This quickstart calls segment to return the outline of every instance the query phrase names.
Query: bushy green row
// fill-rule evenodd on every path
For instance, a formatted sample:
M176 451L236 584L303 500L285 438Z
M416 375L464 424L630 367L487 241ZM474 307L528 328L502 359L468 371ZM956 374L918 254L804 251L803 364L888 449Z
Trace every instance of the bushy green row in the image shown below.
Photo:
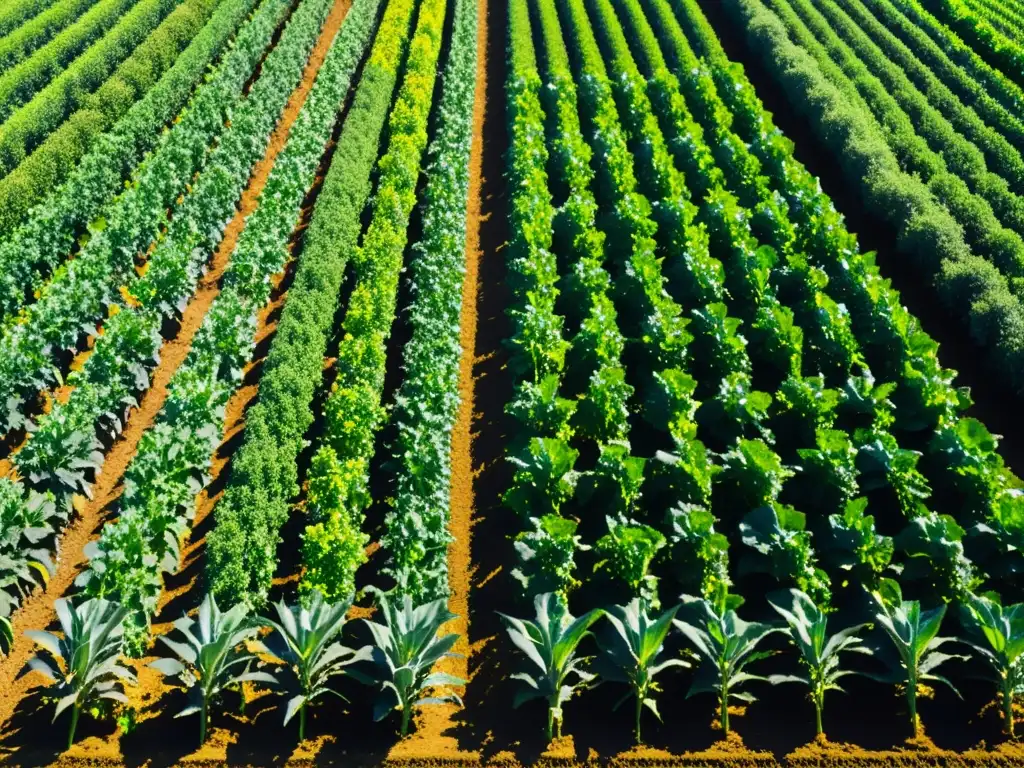
M975 50L987 62L1020 85L1024 87L1024 46L995 29L987 19L962 0L923 0L923 4Z
M255 0L218 2L187 2L177 8L95 93L88 96L79 108L0 181L0 233L11 234L18 225L30 224L31 210L37 203L54 206L54 191L73 176L81 177L85 169L98 156L106 157L108 174L118 176L118 186L146 151L154 146L161 130L185 104L186 99L246 15L256 4ZM131 159L122 159L126 150L120 143L131 140Z
M959 225L922 182L904 173L874 121L851 102L826 78L809 54L791 42L778 18L756 0L727 0L724 7L742 28L770 73L791 98L791 103L811 121L840 162L849 182L857 186L871 213L892 224L898 233L898 250L935 278L936 288L946 307L965 320L972 337L986 352L987 361L1017 389L1024 388L1021 364L1024 360L1024 311L997 267L969 250Z
M16 109L27 102L48 83L62 72L89 46L108 31L138 0L100 0L75 23L25 61L0 75L0 121L6 120Z
M289 4L287 0L274 0L264 5L243 32L213 78L199 90L181 119L162 135L158 147L137 170L132 183L107 208L77 257L65 263L42 289L38 301L9 321L0 342L0 388L7 410L0 412L0 423L5 431L24 424L23 404L40 389L52 385L60 372L53 366L52 350L76 350L85 333L93 333L107 306L118 300L118 287L136 278L135 257L157 238L166 221L168 210L209 158L209 144L224 131L226 118L242 98L241 87L255 70Z
M21 25L25 23L37 14L44 12L56 0L10 0L0 10L0 36L5 36L13 32Z
M375 451L376 434L385 416L382 400L388 342L394 322L398 287L408 235L409 218L415 203L421 160L429 138L427 133L447 8L447 0L423 0L419 8L415 32L410 45L403 82L389 117L388 148L378 163L379 179L373 200L371 218L360 248L354 254L355 282L343 322L337 361L337 379L324 407L325 427L323 445L345 469L344 475L329 475L339 483L335 491L340 498L351 500L343 512L351 519L360 520L369 501L369 466ZM387 571L398 583L398 589L418 600L446 594L446 571L420 566L424 548L443 547L447 541L446 518L421 520L403 517L405 510L390 511L381 545L389 556ZM326 478L314 469L309 482L323 485ZM327 584L331 597L339 596L341 584ZM331 566L327 559L316 561L322 572Z
M475 0L456 0L448 58L444 69L441 98L433 122L437 129L429 147L421 240L414 245L411 268L412 299L407 318L413 332L402 353L403 380L395 399L394 421L398 430L394 451L396 483L394 514L388 521L391 544L408 535L418 556L395 560L396 582L407 586L416 601L447 596L447 526L451 501L451 437L459 405L459 369L463 351L460 339L466 252L466 230L477 77L478 8ZM415 568L417 576L402 574L402 568Z
M96 0L61 0L25 23L9 34L0 39L0 68L7 70L18 63L80 17Z
M358 243L362 213L371 192L371 177L389 107L407 47L414 0L390 0L340 137L303 242L303 253L270 349L263 365L259 401L247 412L245 439L233 462L227 489L215 512L215 526L207 541L207 577L212 590L221 598L256 604L265 602L277 562L276 553L280 529L287 518L291 502L298 495L298 457L313 419L312 402L323 381L323 363L330 335L334 328L346 265ZM348 523L357 538L357 524L336 517L324 519L335 526ZM321 489L328 504L333 500L330 487ZM307 503L317 504L312 487ZM311 577L329 579L329 574Z
M970 105L979 116L996 129L1019 151L1024 151L1024 121L1015 110L1007 109L1003 104L978 77L971 75L969 69L956 61L950 53L932 39L926 31L912 21L893 0L861 0L861 2L848 2L844 6L860 14L863 8L869 11L874 22L869 22L877 29L877 24L883 25L893 37L903 43L907 51L957 95L963 103ZM954 45L951 37L947 37L947 46L952 52Z
M148 627L162 589L163 574L178 568L178 542L186 534L194 511L195 496L206 483L209 466L224 429L225 405L242 380L244 366L255 350L256 315L270 297L271 278L283 269L288 258L288 241L300 217L303 200L313 182L321 157L348 93L353 74L362 59L376 25L379 0L357 0L350 9L266 182L256 209L248 218L224 277L224 288L206 315L186 359L170 381L166 402L153 427L144 434L126 474L118 519L105 527L98 541L90 547L90 561L79 582L88 594L114 600L131 608L125 641L131 653L141 651L148 637ZM287 94L286 84L277 83L278 89ZM254 88L252 96L267 95Z
M63 72L25 104L9 115L0 128L0 174L5 175L11 171L100 86L112 73L182 0L141 0L111 31L68 66ZM175 55L188 41L179 33L170 37ZM198 4L205 19L214 6L214 0ZM164 66L169 66L173 59L167 60L164 51ZM131 104L121 104L120 115Z

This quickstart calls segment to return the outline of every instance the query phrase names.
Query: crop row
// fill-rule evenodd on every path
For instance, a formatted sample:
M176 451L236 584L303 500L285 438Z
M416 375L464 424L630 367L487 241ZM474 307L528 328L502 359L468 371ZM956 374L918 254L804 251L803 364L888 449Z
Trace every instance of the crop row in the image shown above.
M24 104L70 65L86 48L103 35L133 6L135 0L100 0L76 22L26 60L0 75L0 121L5 120L19 107Z
M1024 49L1019 40L1006 35L993 26L988 15L963 0L924 0L925 6L938 18L965 41L983 58L990 64L1019 85L1024 86Z
M35 15L43 12L56 0L12 0L12 2L6 3L0 11L0 36L6 36L28 21Z
M215 511L215 525L207 540L208 574L212 592L223 602L264 603L276 567L279 530L287 518L292 500L298 495L298 458L313 418L312 403L323 379L323 363L335 322L346 265L358 244L362 212L371 193L371 177L389 108L407 48L414 5L413 0L391 0L386 11L344 125L303 242L303 252L262 371L259 401L247 411L245 438L233 460L227 488ZM310 488L308 504L312 507L322 498L326 510L337 510L342 501L332 494L332 485L320 489ZM309 569L307 577L325 583L332 576ZM334 516L333 526L348 525L346 517ZM353 535L358 539L358 528L349 527ZM352 556L362 556L353 546Z
M473 0L456 0L448 56L442 79L442 93L433 122L437 130L428 149L421 238L412 249L411 301L407 320L413 331L402 352L403 377L391 418L398 430L394 450L396 485L393 516L387 520L390 549L414 550L415 555L394 554L395 581L420 602L448 596L447 534L451 494L451 437L459 404L459 364L464 351L460 343L463 289L466 271L467 209L470 185L470 164L477 83L477 3ZM404 568L416 571L416 576L403 574Z
M209 159L209 143L224 132L227 115L242 100L241 87L256 68L289 2L285 0L266 2L212 79L200 89L181 119L161 137L159 146L138 169L126 190L105 209L101 226L90 229L90 237L76 257L65 263L39 291L38 300L8 322L7 330L0 342L0 390L8 399L8 411L0 414L0 421L5 431L24 425L23 403L58 376L49 352L76 349L84 332L93 332L107 305L116 299L119 286L138 278L134 269L136 256L157 239L167 217L167 211ZM54 268L65 253L57 250L42 254Z
M79 57L26 103L11 113L0 127L0 173L5 175L15 168L41 141L83 103L88 95L108 78L114 69L131 54L175 7L180 4L179 0L143 0L117 22L111 31ZM192 6L200 8L203 17L208 16L215 4L211 0ZM188 40L178 34L171 36L177 50L182 49Z
M371 216L361 244L353 257L354 285L342 323L337 362L337 377L324 407L325 429L321 444L330 460L347 469L337 495L349 501L344 512L354 521L361 521L369 501L369 466L375 451L376 434L386 414L382 404L388 341L395 318L398 287L408 235L409 219L416 201L421 160L428 141L428 127L448 4L445 0L424 0L419 7L416 29L410 45L404 79L388 120L388 147L378 162L380 175L371 206ZM400 526L413 524L413 518L401 519L404 510L391 510L386 522L386 532L381 543L388 555L387 573L398 581L398 590L420 602L424 594L434 597L446 594L446 571L428 567L420 570L417 556L421 553L408 537L421 535L425 546L445 545L446 540L446 518L428 520L432 528L415 534L400 531ZM337 584L327 583L328 594L338 594L342 585L350 585L352 577L341 567L351 561L335 562L333 571L343 576ZM315 470L310 475L310 483L325 481ZM317 561L322 573L330 561L320 557Z
M95 165L97 157L106 157L105 170L123 180L145 152L153 147L163 127L182 109L191 91L255 4L254 0L243 3L221 2L214 5L186 3L178 7L144 43L139 46L105 83L8 174L0 182L0 232L5 233L5 242L16 236L16 226L31 225L31 220L60 205L61 196L70 192L60 188L73 176L80 178L86 171L78 167ZM130 141L135 145L127 149L114 143ZM40 203L44 210L33 209ZM130 157L121 158L130 149Z
M138 653L148 642L148 626L161 592L163 574L178 568L178 545L190 526L197 494L206 483L208 467L223 434L226 402L241 383L244 366L254 353L257 314L270 297L272 277L282 271L288 259L288 242L300 216L303 200L311 187L326 144L346 98L355 71L369 43L377 20L378 0L357 0L348 12L261 194L257 209L249 216L224 276L224 288L213 303L195 337L187 357L169 383L167 400L152 429L146 432L126 473L117 521L105 527L98 541L90 546L88 568L78 580L87 595L110 599L131 609L124 641L129 652ZM276 83L276 89L287 94L286 84ZM262 96L257 84L252 95Z
M929 275L934 275L936 290L946 306L958 316L963 317L975 341L986 350L992 365L1015 387L1020 388L1017 360L1024 350L1024 313L997 267L969 250L958 223L933 196L928 186L904 172L875 121L832 83L805 50L791 42L781 21L760 3L728 0L723 6L745 31L758 55L772 61L768 70L836 154L845 177L862 193L868 210L893 225L897 233L897 250ZM792 65L785 69L778 63L783 53ZM832 129L839 124L845 127L842 131Z
M48 41L70 24L77 20L97 0L61 0L0 39L0 68L9 69Z
M138 393L148 387L148 366L153 364L161 342L150 318L130 311L119 311L110 319L113 327L97 339L97 348L88 359L89 370L76 374L81 387L70 406L64 405L44 417L44 432L31 434L24 448L12 458L25 467L28 486L38 483L51 492L42 495L30 488L27 494L21 482L5 493L13 499L22 497L24 510L42 509L46 518L67 519L72 493L90 490L92 477L102 461L102 454L95 451L104 429L120 432L123 415ZM175 186L161 198L160 180L166 186L174 177L175 160L182 169L188 166L188 141L199 141L198 152L204 154L211 133L223 124L222 109L231 90L221 90L227 86L239 87L255 68L288 5L285 1L264 3L242 32L215 76L199 91L189 111L175 127L164 147L178 147L164 156L154 156L145 169L154 172L150 178L144 173L135 189L156 199L157 220L163 216L163 207L180 193ZM75 284L76 268L84 264L107 281L111 278L101 259L113 257L109 241L102 252L79 255L62 275L71 275L65 296L69 306L76 306ZM5 529L15 551L23 539L40 542L39 525L26 524ZM35 553L29 551L14 559L16 571L31 574ZM116 306L113 287L83 286L98 295L102 307L108 295L110 306ZM25 418L21 407L14 404L7 414L8 426L18 426ZM26 513L11 501L11 515L24 520ZM129 210L142 217L148 211L144 205L131 205ZM136 231L153 232L153 223L136 224ZM17 593L21 575L9 584L9 595ZM54 310L44 297L33 309ZM8 338L27 325L16 325L10 332ZM46 296L62 296L60 287ZM44 338L41 355L45 358L46 342ZM118 218L111 218L110 226L117 226ZM126 213L125 228L132 224ZM31 471L42 472L33 479ZM79 334L73 329L73 341Z

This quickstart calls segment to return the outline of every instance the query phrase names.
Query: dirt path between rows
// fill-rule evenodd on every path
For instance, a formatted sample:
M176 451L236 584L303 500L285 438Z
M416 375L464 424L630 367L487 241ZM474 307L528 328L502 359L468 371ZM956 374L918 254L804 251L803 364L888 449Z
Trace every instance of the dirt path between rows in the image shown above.
M476 383L474 374L478 311L480 268L484 254L481 248L480 231L483 220L481 198L483 183L483 145L489 117L486 103L488 54L488 0L478 0L478 48L467 218L467 233L460 331L460 343L463 351L459 371L460 405L452 435L451 456L451 490L449 530L454 540L448 547L449 609L458 617L445 625L443 631L459 633L460 637L452 650L462 658L448 659L438 665L438 669L465 679L470 678L469 601L474 572L471 555L474 512L473 426L476 417L474 392ZM423 707L417 716L415 733L393 747L388 756L392 760L422 760L476 759L476 755L462 750L454 732L460 709L451 705Z
M160 363L153 373L150 388L129 416L124 430L109 452L95 484L92 499L76 498L76 515L59 539L60 559L55 573L45 588L30 595L12 617L16 642L9 655L0 660L0 722L5 724L2 737L6 742L12 731L12 719L21 701L43 678L36 673L18 676L33 652L33 645L22 636L26 630L47 628L55 619L54 600L69 593L85 561L84 548L100 532L121 491L121 480L143 434L152 424L166 400L168 383L185 358L206 313L219 293L219 282L244 226L245 217L254 211L271 170L308 95L316 76L349 8L351 0L336 0L303 72L302 80L291 96L272 136L264 157L255 167L236 214L226 229L224 237L183 316L178 334L162 346ZM238 430L245 404L256 394L254 386L241 389L229 403L228 418L229 429ZM208 514L212 504L205 494L199 500L196 526ZM265 335L273 306L261 312L259 333ZM183 551L183 560L188 561L195 547L195 542ZM214 471L220 472L228 459L221 456ZM143 685L140 694L145 697L147 686Z

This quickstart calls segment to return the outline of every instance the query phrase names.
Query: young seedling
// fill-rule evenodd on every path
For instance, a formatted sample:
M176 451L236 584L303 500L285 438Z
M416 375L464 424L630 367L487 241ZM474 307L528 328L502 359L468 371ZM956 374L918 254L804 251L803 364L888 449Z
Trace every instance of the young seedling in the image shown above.
M508 633L513 642L531 662L531 671L515 674L511 677L527 685L518 691L513 704L516 709L525 702L542 697L548 701L546 737L549 744L553 737L562 737L563 705L586 684L596 677L584 668L591 658L577 655L577 649L581 641L589 634L588 630L604 612L593 610L576 619L569 612L562 598L554 592L535 596L536 621L522 620L499 613L506 624Z
M290 685L293 695L289 698L284 716L285 726L298 712L299 718L299 740L304 740L307 708L321 697L330 694L345 699L330 686L331 678L345 673L347 666L371 659L371 646L365 646L357 650L343 646L338 639L345 624L345 616L351 605L350 600L334 604L327 604L319 591L313 591L308 607L301 605L290 607L281 602L275 606L278 620L263 619L262 623L276 631L267 640L267 650L287 665L294 675Z
M403 596L400 608L392 604L385 594L381 594L378 603L384 624L364 619L373 636L375 645L372 651L373 673L369 677L355 671L349 673L361 681L380 686L380 693L374 709L374 720L380 721L397 709L401 714L401 736L407 736L413 708L429 704L462 703L460 697L454 693L431 697L424 695L428 689L443 686L462 686L466 681L451 674L431 671L435 663L443 658L457 657L449 651L458 638L458 634L437 635L441 625L456 617L447 609L444 598L414 608L410 595Z
M63 637L59 638L46 631L30 630L24 633L44 650L46 656L39 654L28 661L28 667L45 675L57 688L57 704L54 720L68 707L72 708L67 744L69 749L73 743L81 710L98 699L107 699L124 703L128 701L122 690L123 683L137 683L134 673L118 663L122 651L123 623L128 611L125 607L100 599L87 600L74 608L67 599L57 599L55 606Z
M687 694L687 698L699 693L714 692L718 694L721 724L724 733L728 735L730 726L728 708L731 698L752 704L756 699L750 692L737 690L741 685L754 681L769 681L764 677L745 672L747 665L773 655L769 652L754 650L765 637L782 629L765 623L747 622L738 617L736 610L743 601L738 596L728 595L723 587L713 601L685 595L681 598L687 611L695 616L691 621L676 619L674 623L694 647L701 661L694 680Z
M598 635L598 643L601 653L597 661L598 674L603 681L627 683L631 689L616 703L616 709L631 697L635 699L635 737L637 744L641 743L641 716L644 706L661 719L654 696L661 688L654 678L669 667L689 667L688 663L681 659L658 660L663 650L664 642L679 606L675 606L659 616L649 618L646 607L639 598L635 598L626 606L613 606L607 609L606 615L611 626L609 631Z
M829 690L844 691L838 682L842 678L857 672L840 668L840 654L846 652L873 653L856 634L868 625L862 624L849 627L831 636L827 635L827 616L808 595L795 589L769 597L769 603L784 619L787 626L785 632L800 651L802 664L806 672L805 677L776 675L768 678L774 684L782 682L798 682L808 686L816 713L816 732L820 736L824 733L822 719L825 695Z
M1010 738L1015 738L1013 703L1015 697L1024 685L1024 602L1003 607L995 593L989 593L981 596L970 596L969 601L961 607L963 622L972 632L975 638L966 641L987 665L1000 692L1005 728Z
M165 636L158 638L179 658L161 658L149 665L167 677L176 678L190 694L191 703L174 717L181 717L197 713L200 717L200 746L206 741L209 708L225 690L246 682L276 683L276 678L267 672L250 671L257 658L244 647L244 643L255 636L260 628L249 619L247 607L242 602L225 612L220 611L212 594L207 594L199 609L197 622L185 616L175 621L173 626L184 637L183 641L172 640Z
M918 601L904 601L899 585L890 579L884 579L878 592L873 593L879 609L875 617L890 639L898 654L898 662L885 674L870 674L874 679L905 685L908 709L913 735L918 735L920 724L916 709L920 683L937 682L945 684L959 696L959 692L947 678L933 671L948 660L969 658L967 656L946 654L937 649L950 642L956 642L956 638L936 636L947 608L945 604L923 612Z

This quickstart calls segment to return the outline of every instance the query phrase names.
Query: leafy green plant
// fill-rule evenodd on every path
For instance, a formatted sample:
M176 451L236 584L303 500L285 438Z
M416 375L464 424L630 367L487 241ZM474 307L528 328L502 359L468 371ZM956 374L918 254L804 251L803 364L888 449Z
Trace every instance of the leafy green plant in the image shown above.
M668 538L674 573L678 582L688 591L697 591L704 597L709 598L723 588L727 588L731 583L728 570L729 558L729 541L725 535L715 530L715 517L709 510L697 505L679 504L667 511L666 522L670 530Z
M205 743L210 706L227 690L247 682L276 683L276 678L268 672L251 670L257 657L243 646L245 642L255 637L260 627L251 621L245 604L241 603L222 613L212 594L207 594L199 608L197 621L185 616L175 621L173 625L183 638L180 642L161 635L158 639L175 654L178 658L160 658L149 665L168 678L175 678L189 694L191 703L174 717L180 717L198 713L200 717L199 745Z
M648 571L656 553L666 545L666 539L658 530L646 525L623 522L609 516L607 520L609 533L599 539L594 548L600 558L594 570L607 570L612 577L628 586L632 593L657 606L657 577Z
M577 521L554 515L546 515L540 518L529 518L532 529L524 531L517 535L513 544L520 564L511 572L526 595L536 595L545 592L556 592L564 598L580 583L573 575L576 552L591 550L576 533L578 525Z
M531 663L529 672L516 673L511 677L527 686L517 692L513 706L517 708L528 701L544 697L548 706L546 733L547 741L562 735L563 705L596 676L584 669L591 658L577 655L578 644L589 634L588 630L604 613L600 610L593 610L576 619L571 615L562 596L551 592L536 595L534 602L536 617L534 621L520 619L499 613L505 622L507 631L512 641Z
M122 690L123 683L137 683L134 673L119 663L123 629L122 623L128 609L114 603L99 599L88 600L75 607L66 599L55 600L54 605L63 634L60 638L48 632L37 630L26 631L26 635L44 650L45 656L37 655L28 661L28 667L45 675L56 687L57 704L54 719L68 707L72 708L67 744L69 749L73 743L81 710L99 700L111 700L123 703L128 701Z
M645 605L639 598L635 598L625 606L612 606L604 612L612 628L596 636L601 652L594 667L602 681L626 683L631 689L616 703L616 708L632 697L635 701L634 733L637 744L641 744L641 716L644 706L661 719L654 696L661 689L655 678L666 669L674 667L689 667L688 663L681 659L668 659L659 661L665 641L679 606L674 606L658 616L649 616Z
M818 604L827 605L831 598L830 580L825 572L817 566L817 559L812 542L812 534L806 530L806 516L788 505L776 504L760 507L747 514L739 525L742 541L760 555L746 558L742 562L745 572L764 571L781 581L793 581L802 590L810 593Z
M1011 738L1015 738L1013 704L1024 688L1024 603L1003 606L995 592L982 595L970 595L961 607L962 622L971 632L972 637L965 642L977 652L979 658L987 665L1000 694L1005 731Z
M557 514L562 504L573 496L579 475L573 468L579 452L562 439L536 437L530 440L525 449L518 455L508 457L516 469L511 486L504 494L503 501L508 507L518 512L525 518L543 512Z
M750 703L756 700L752 693L737 690L748 682L770 680L746 671L746 666L770 656L772 652L755 650L759 643L767 636L782 629L771 624L744 621L735 613L743 599L727 593L724 588L710 600L683 595L683 609L690 616L674 620L675 625L693 646L700 660L694 680L687 694L687 698L700 693L713 692L718 694L721 726L726 735L730 728L728 708L731 698Z
M940 647L957 640L951 637L938 637L938 631L946 612L946 604L922 612L919 601L904 601L898 582L885 578L877 592L873 593L878 609L874 619L885 631L898 655L898 659L886 674L871 674L870 676L881 681L897 683L905 686L909 717L914 736L919 732L920 724L917 712L917 697L922 683L936 682L945 684L959 696L959 692L947 678L934 672L937 667L953 659L964 659L968 657L948 654L938 651Z
M828 516L829 532L823 551L823 558L830 560L836 567L851 573L851 579L873 588L891 563L894 547L893 538L877 534L873 515L867 515L868 500L865 496L847 502L842 513Z
M299 717L299 740L304 740L307 708L320 698L328 694L344 698L330 686L331 678L344 674L349 665L371 659L371 646L365 646L357 650L342 645L339 639L351 601L328 604L319 592L313 591L306 605L287 606L283 601L275 605L277 620L265 619L261 622L275 631L266 642L267 649L290 668L293 678L290 683L293 694L288 701L284 716L284 725L298 713Z
M372 634L375 643L372 651L373 671L370 676L358 675L359 679L380 686L380 692L374 708L374 720L380 721L396 710L401 713L400 733L404 738L408 733L413 709L422 705L452 703L461 705L461 698L454 691L437 697L423 695L431 688L465 685L465 681L448 673L431 671L435 663L444 658L457 657L450 650L460 636L453 633L437 636L441 626L455 617L447 608L443 598L415 607L409 594L402 596L400 606L392 604L386 595L380 594L377 604L385 623L364 620Z
M801 654L801 662L805 670L805 676L773 676L768 679L773 683L796 681L810 687L810 697L815 707L817 735L824 734L822 719L825 695L829 690L844 691L838 681L856 672L841 668L840 654L847 652L871 654L871 650L856 634L868 625L862 624L849 627L829 636L827 632L828 615L807 594L798 590L790 590L786 593L768 597L772 608L781 615L787 624L786 633Z
M740 503L744 504L748 510L774 503L782 490L783 483L795 474L794 470L783 464L782 460L767 444L760 440L741 440L735 447L722 456L723 469L719 482L734 487Z

